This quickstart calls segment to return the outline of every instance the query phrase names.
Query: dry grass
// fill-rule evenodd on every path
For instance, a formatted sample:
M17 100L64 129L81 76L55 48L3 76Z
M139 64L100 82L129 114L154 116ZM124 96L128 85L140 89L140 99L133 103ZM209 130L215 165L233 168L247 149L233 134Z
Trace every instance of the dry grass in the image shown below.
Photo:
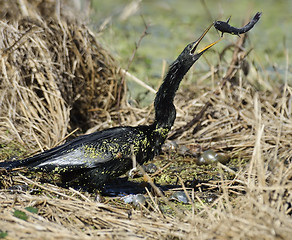
M287 84L273 91L257 91L246 79L240 68L229 69L221 63L210 75L219 83L221 69L232 74L214 89L189 89L177 97L178 116L173 131L191 121L207 102L211 104L193 130L186 131L176 140L181 144L192 146L199 146L204 149L211 147L229 153L233 158L244 159L249 163L238 168L236 172L223 165L218 166L221 180L207 183L209 187L219 189L219 196L213 203L205 203L197 192L191 195L193 201L189 210L185 210L163 198L153 197L150 192L147 200L148 207L133 208L114 199L108 199L103 204L94 200L94 196L71 189L64 189L51 184L41 184L36 180L31 180L20 174L11 179L9 175L1 175L2 183L9 185L12 183L28 185L30 190L37 189L37 194L19 191L13 194L7 189L0 189L0 231L8 233L7 239L90 239L98 237L109 239L288 239L292 234L291 206L292 202L292 168L291 161L292 125L291 110L292 88ZM85 128L72 118L72 113L83 116L87 124L101 128L111 127L118 118L117 112L113 111L117 95L118 82L120 76L117 72L118 67L110 55L94 40L94 36L85 27L64 18L53 18L49 21L41 20L36 12L29 13L31 17L14 21L0 20L1 77L0 82L0 137L2 143L16 142L31 150L54 146L76 127ZM124 104L121 108L120 119L122 123L132 125L148 121L150 109L134 109ZM13 215L15 209L25 212L29 219L23 220ZM38 214L30 213L24 209L29 206L38 208ZM227 180L223 177L225 171L234 173L234 178ZM167 214L162 210L162 206L172 208L175 214ZM242 52L238 52L234 55L240 63L242 59ZM251 64L250 75L256 71ZM238 81L230 83L231 76Z
M30 149L36 149L36 143L41 150L43 146L52 147L63 139L68 131L78 128L84 131L95 125L94 119L100 122L107 118L106 112L114 108L118 84L120 77L117 65L109 53L100 46L92 34L86 27L64 17L62 20L52 16L43 21L37 13L38 8L29 7L30 11L35 10L30 15L18 20L4 20L0 22L1 38L0 42L1 54L1 99L0 103L1 113L1 133L1 142L5 143L16 140ZM99 114L98 110L103 112Z

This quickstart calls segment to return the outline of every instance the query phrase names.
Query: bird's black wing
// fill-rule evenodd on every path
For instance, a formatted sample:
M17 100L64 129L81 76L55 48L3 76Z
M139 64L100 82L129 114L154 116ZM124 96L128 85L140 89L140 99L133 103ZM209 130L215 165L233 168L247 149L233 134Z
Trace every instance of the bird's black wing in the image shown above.
M129 141L135 141L136 138L143 138L143 136L138 136L142 132L132 127L120 127L118 128L113 128L79 137L62 145L23 160L0 163L0 167L7 169L10 169L18 167L28 167L35 170L39 170L56 171L61 172L75 169L88 168L86 169L94 168L100 164L104 163L116 158L129 157L131 153L129 146Z

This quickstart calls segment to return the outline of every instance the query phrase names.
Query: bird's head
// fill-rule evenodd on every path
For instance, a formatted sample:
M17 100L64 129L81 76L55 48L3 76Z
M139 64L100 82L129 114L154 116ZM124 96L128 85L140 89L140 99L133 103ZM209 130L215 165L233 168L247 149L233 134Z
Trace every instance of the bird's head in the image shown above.
M162 84L157 92L154 104L156 115L155 114L156 125L160 128L170 129L174 122L176 117L176 111L173 102L175 95L180 83L184 76L188 71L191 67L200 57L205 52L214 45L221 40L221 38L215 42L214 42L199 50L197 48L199 44L210 29L213 25L212 23L197 40L187 45L185 48L175 61L171 64Z
M199 50L197 50L197 48L199 44L210 29L213 25L213 22L197 40L187 45L180 55L179 54L178 60L182 60L186 65L193 65L203 54L205 52L221 40L221 38L218 40L214 42Z

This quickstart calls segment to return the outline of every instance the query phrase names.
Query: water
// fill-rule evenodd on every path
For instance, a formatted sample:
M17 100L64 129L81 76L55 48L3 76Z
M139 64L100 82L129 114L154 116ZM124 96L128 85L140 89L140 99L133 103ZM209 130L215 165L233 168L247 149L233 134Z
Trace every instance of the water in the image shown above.
M181 1L167 0L156 1L152 0L141 1L138 9L124 19L120 19L122 15L131 8L131 1L119 0L92 0L92 7L91 26L97 31L106 18L111 17L109 23L101 35L100 41L113 53L123 67L126 68L130 58L141 35L145 28L144 20L149 25L148 30L149 35L144 37L129 70L136 76L157 90L161 80L160 78L162 71L162 62L171 63L184 47L188 43L196 39L209 24L215 20L225 20L231 15L230 24L236 27L242 27L244 19L251 19L257 11L264 12L259 22L249 33L249 44L247 48L254 48L249 57L251 61L256 61L263 67L267 69L276 67L280 74L280 81L284 79L286 59L285 50L291 47L292 39L291 27L292 11L292 1L262 1L258 0L254 1L201 1L185 0ZM204 69L208 72L208 64L216 63L218 59L208 52L205 59L199 61L195 68L196 72ZM222 50L225 46L237 40L237 36L226 35L224 40L213 48L217 51ZM219 38L219 33L212 29L201 46L205 45ZM141 88L134 83L129 81L129 88L134 89ZM133 98L137 98L139 91L138 91ZM153 94L149 94L152 100Z

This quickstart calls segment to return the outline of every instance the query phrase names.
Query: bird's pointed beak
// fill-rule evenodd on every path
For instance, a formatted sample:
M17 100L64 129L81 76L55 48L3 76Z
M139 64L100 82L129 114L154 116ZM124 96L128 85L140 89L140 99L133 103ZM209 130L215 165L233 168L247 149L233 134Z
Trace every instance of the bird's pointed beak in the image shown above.
M192 54L194 54L197 47L207 33L214 24L213 22L204 32L194 43L193 47L191 51ZM214 42L199 50L198 50L197 54L200 55L201 55L210 48L217 43L223 39L221 37L220 39Z

